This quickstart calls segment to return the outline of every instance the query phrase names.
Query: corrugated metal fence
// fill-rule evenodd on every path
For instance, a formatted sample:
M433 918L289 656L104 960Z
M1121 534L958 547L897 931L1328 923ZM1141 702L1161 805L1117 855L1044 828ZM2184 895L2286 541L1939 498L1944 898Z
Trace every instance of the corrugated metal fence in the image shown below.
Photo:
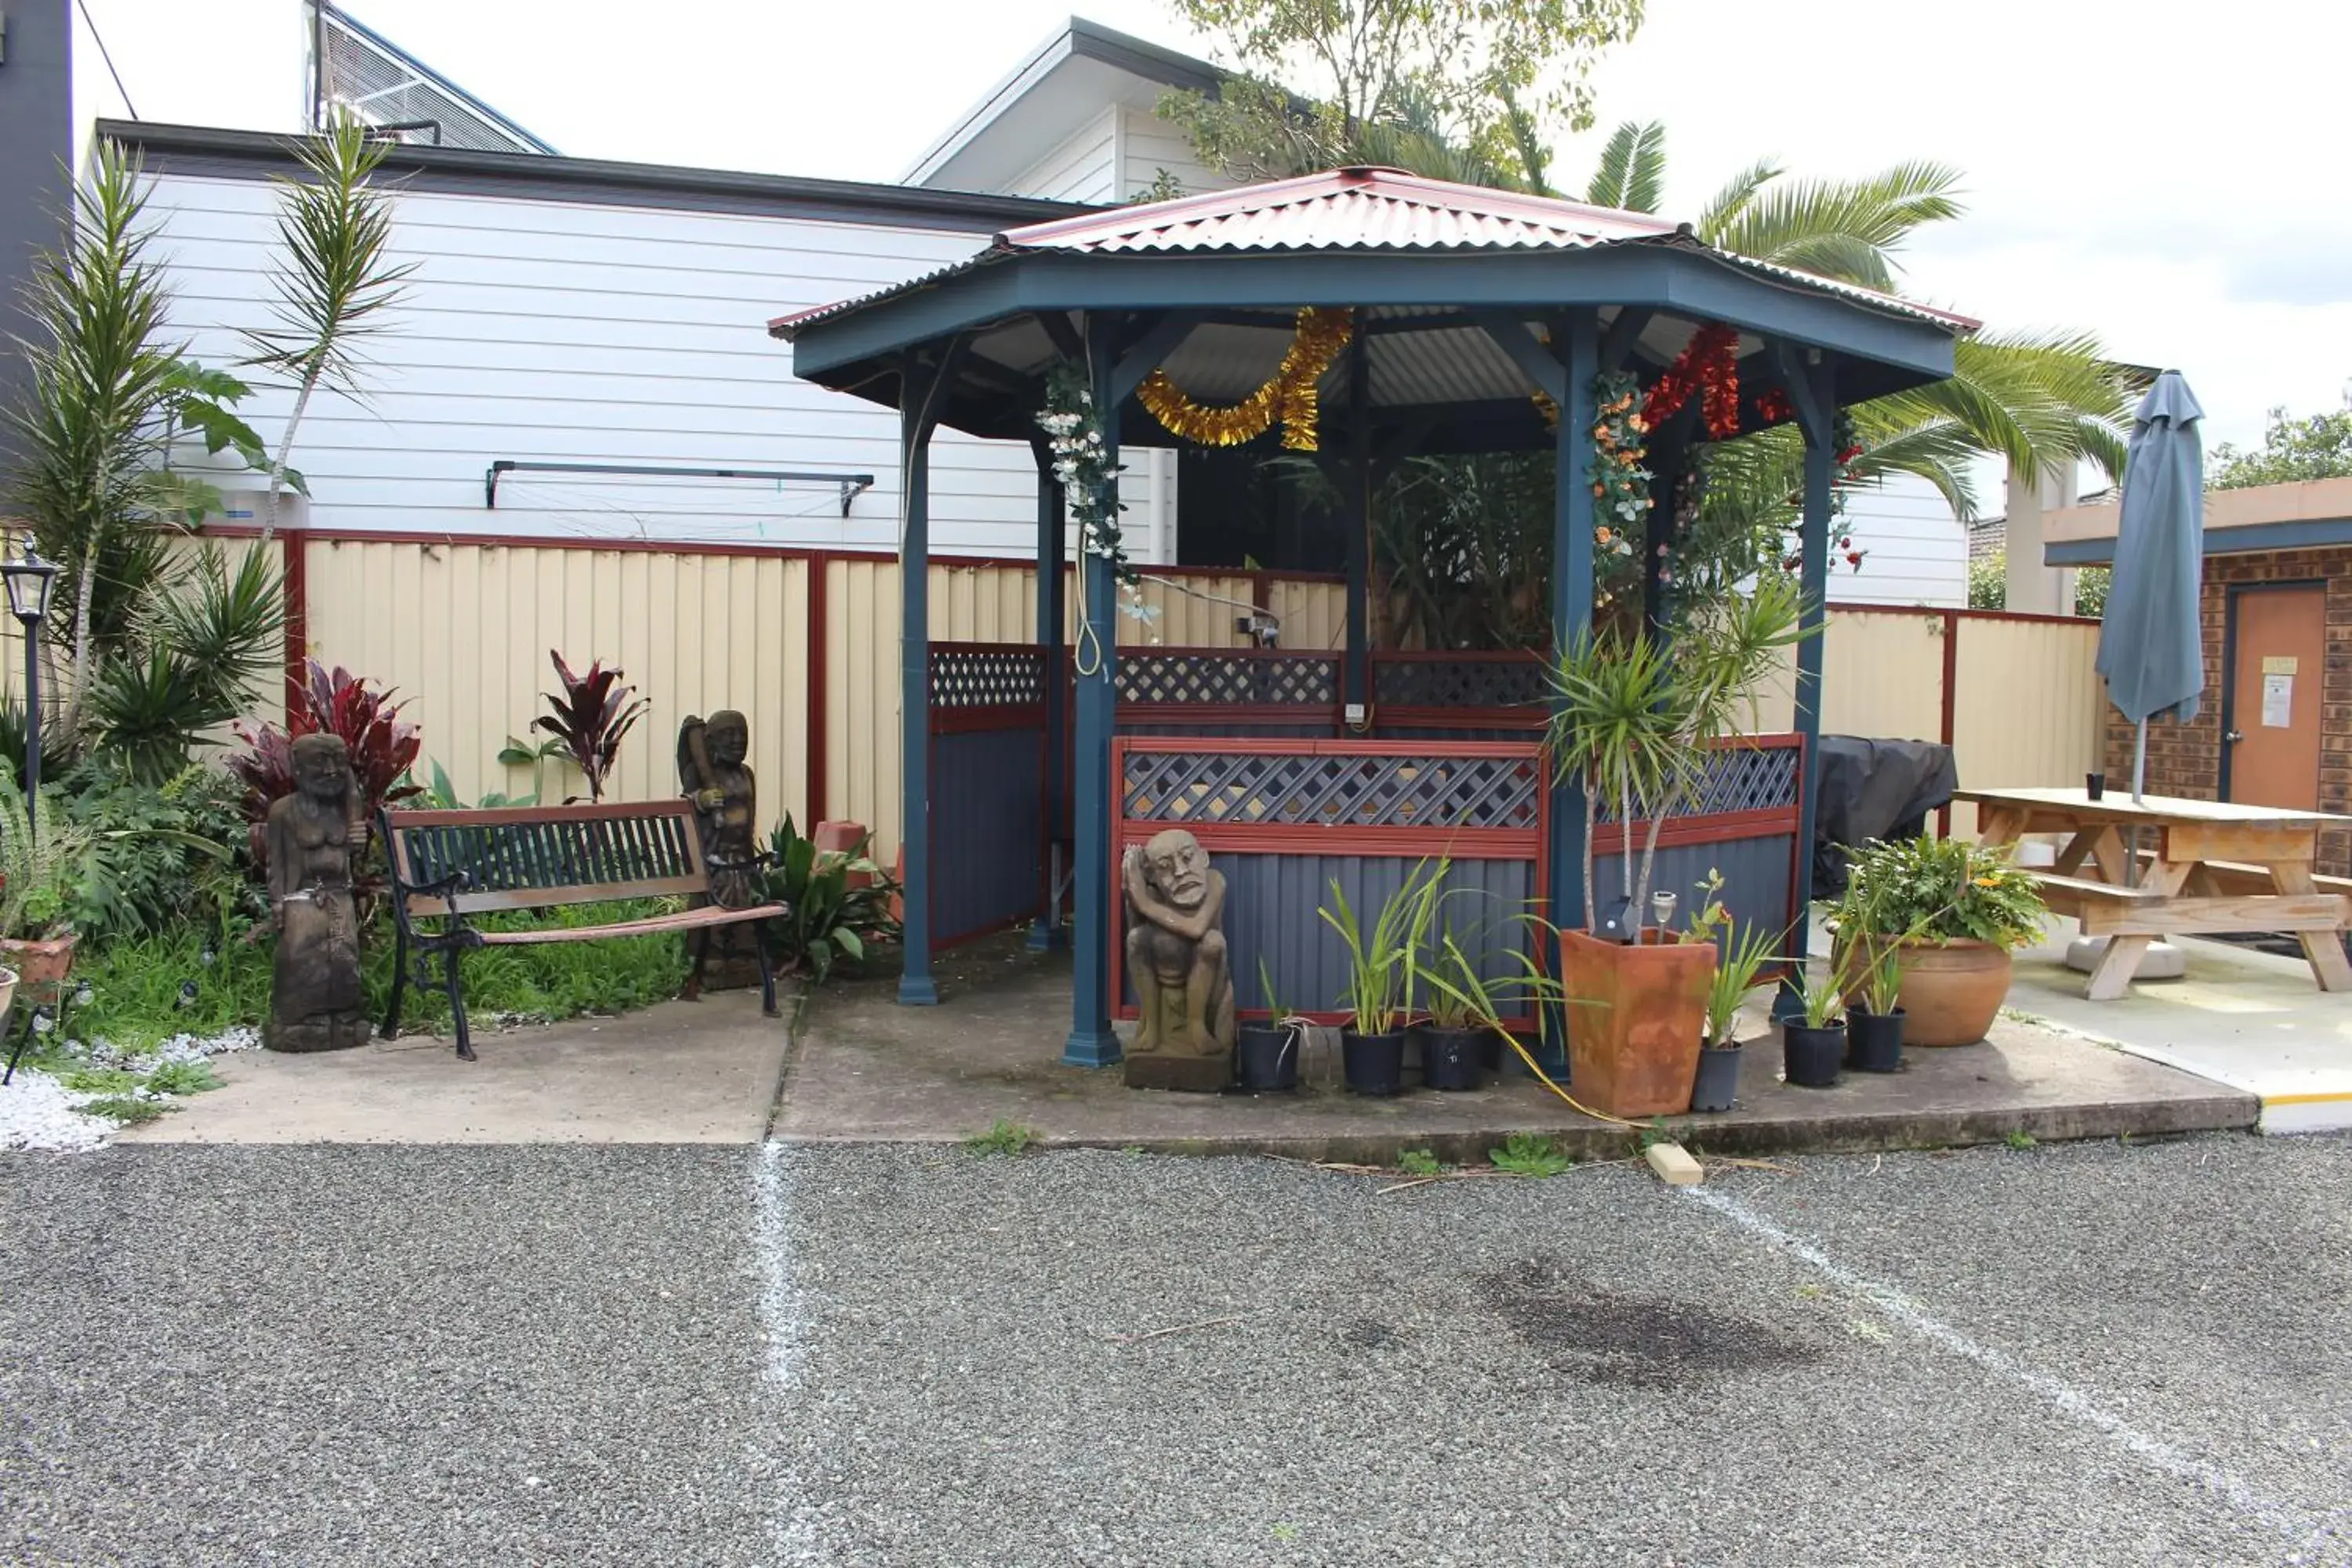
M896 560L874 555L662 545L333 536L290 532L302 645L311 655L399 688L423 733L424 754L444 765L463 797L533 788L532 771L497 763L509 737L522 738L554 680L547 655L619 664L653 707L621 752L617 790L630 796L676 789L672 739L683 717L733 706L751 716L764 816L849 817L872 826L885 856L898 839L898 590ZM1951 742L1966 784L2064 784L2095 769L2104 698L2094 671L2095 622L1987 613L1833 606L1824 650L1824 731ZM1344 589L1331 575L1162 570L1118 623L1121 645L1208 648L1249 646L1236 621L1256 610L1279 617L1285 648L1335 648L1344 637ZM971 561L931 564L931 637L940 642L1027 642L1035 636L1036 573L1024 562ZM0 616L0 691L21 686L22 649L15 623ZM1758 695L1757 731L1793 727L1786 680ZM551 789L578 786L550 765ZM1956 810L1956 830L1973 828L1966 807Z

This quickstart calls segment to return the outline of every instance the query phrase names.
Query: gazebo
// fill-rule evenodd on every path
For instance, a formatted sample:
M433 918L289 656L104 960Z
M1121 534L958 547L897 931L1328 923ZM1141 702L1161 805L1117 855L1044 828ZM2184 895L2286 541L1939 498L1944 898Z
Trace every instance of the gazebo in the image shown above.
M902 778L906 931L902 1003L934 1004L934 949L1034 912L1036 942L1060 941L1052 868L1066 843L1075 878L1073 1014L1062 1059L1093 1067L1119 1060L1118 854L1161 826L1187 826L1228 871L1227 932L1244 1003L1256 1001L1261 959L1283 994L1320 1005L1335 990L1313 909L1332 877L1376 896L1413 864L1449 856L1463 884L1503 900L1581 909L1585 809L1576 784L1551 780L1539 751L1545 685L1531 654L1395 654L1370 647L1368 510L1380 467L1409 455L1552 449L1557 462L1549 617L1555 647L1587 629L1594 604L1596 387L1680 381L1681 406L1647 437L1654 498L1641 550L1651 608L1685 455L1699 442L1793 420L1805 438L1800 578L1812 625L1822 616L1840 407L1949 376L1966 318L1708 247L1682 226L1648 216L1360 167L1037 224L1001 235L971 259L874 295L778 319L800 377L898 409L902 437ZM1328 351L1298 423L1347 511L1345 651L1118 648L1112 563L1082 548L1075 647L1064 646L1065 500L1039 416L1056 363L1082 369L1107 447L1173 439L1144 403L1233 405L1272 385L1314 339ZM938 426L1031 445L1038 458L1038 612L1035 645L934 646L929 639L928 446ZM1809 902L1822 647L1813 636L1798 651L1794 734L1754 737L1710 761L1707 789L1665 837L1659 880L1721 868L1736 911L1785 922Z

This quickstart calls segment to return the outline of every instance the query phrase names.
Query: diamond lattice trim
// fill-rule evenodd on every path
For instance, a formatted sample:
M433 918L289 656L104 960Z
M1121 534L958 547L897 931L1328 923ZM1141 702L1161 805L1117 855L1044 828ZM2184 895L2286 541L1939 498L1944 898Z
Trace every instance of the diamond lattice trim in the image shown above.
M1127 753L1122 786L1123 814L1129 820L1180 823L1276 824L1343 827L1534 828L1538 821L1540 771L1536 758L1431 758L1381 756L1240 756L1136 750Z
M967 709L986 707L1034 705L1044 701L1043 658L1035 647L1008 646L1002 648L933 648L930 655L930 702L935 709Z
M1373 679L1377 700L1387 706L1416 708L1492 708L1541 703L1549 694L1542 663L1524 656L1505 656L1488 659L1375 659Z
M1669 818L1792 808L1798 804L1800 752L1792 747L1757 748L1741 746L1715 749L1707 753L1703 780L1690 796L1669 813ZM1620 820L1615 801L1603 799L1599 819L1609 823Z
M1118 672L1118 700L1124 703L1234 705L1328 706L1338 701L1339 660L1318 655L1276 658L1133 652L1120 655Z

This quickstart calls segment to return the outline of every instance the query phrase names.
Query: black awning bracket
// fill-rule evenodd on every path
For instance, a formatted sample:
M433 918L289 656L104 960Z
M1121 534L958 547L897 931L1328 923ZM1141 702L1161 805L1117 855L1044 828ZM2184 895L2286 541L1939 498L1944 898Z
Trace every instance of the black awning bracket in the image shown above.
M870 473L855 473L620 464L548 462L500 459L493 461L485 472L485 506L496 510L499 478L505 474L522 472L602 475L631 477L673 477L750 479L787 483L833 484L838 487L841 516L846 519L855 497L874 486L876 478Z

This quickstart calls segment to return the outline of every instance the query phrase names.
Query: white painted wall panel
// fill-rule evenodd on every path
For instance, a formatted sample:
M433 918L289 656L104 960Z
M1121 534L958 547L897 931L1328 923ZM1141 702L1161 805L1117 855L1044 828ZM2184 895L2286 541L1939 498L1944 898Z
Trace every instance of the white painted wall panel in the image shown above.
M1122 186L1129 199L1152 185L1160 169L1174 174L1187 194L1200 194L1231 187L1238 183L1200 163L1186 132L1150 111L1129 107L1122 108L1120 152L1124 171Z
M1131 190L1122 188L1118 178L1118 109L1108 106L996 193L1098 205L1115 205L1129 197Z
M418 264L408 300L368 353L375 365L365 406L330 394L313 402L294 457L311 482L316 528L559 537L625 537L891 549L898 540L898 424L892 412L794 379L789 348L765 333L772 316L876 289L965 258L985 242L985 234L414 191L397 198L395 254ZM271 190L259 181L163 176L150 206L173 297L173 321L206 363L228 364L241 353L236 331L266 324L275 225ZM941 433L933 446L933 551L944 554L1026 555L1034 550L1034 474L1027 447ZM483 472L498 458L871 472L877 482L841 518L836 489L827 484L513 474L501 480L496 511L483 506ZM243 412L274 443L291 396L264 388Z
M1859 487L1848 495L1845 520L1854 546L1865 553L1859 571L1852 570L1842 561L1833 561L1829 596L1839 602L1909 606L1965 607L1967 600L1967 542L1965 530L1937 492L1923 479L1898 474L1881 485Z

